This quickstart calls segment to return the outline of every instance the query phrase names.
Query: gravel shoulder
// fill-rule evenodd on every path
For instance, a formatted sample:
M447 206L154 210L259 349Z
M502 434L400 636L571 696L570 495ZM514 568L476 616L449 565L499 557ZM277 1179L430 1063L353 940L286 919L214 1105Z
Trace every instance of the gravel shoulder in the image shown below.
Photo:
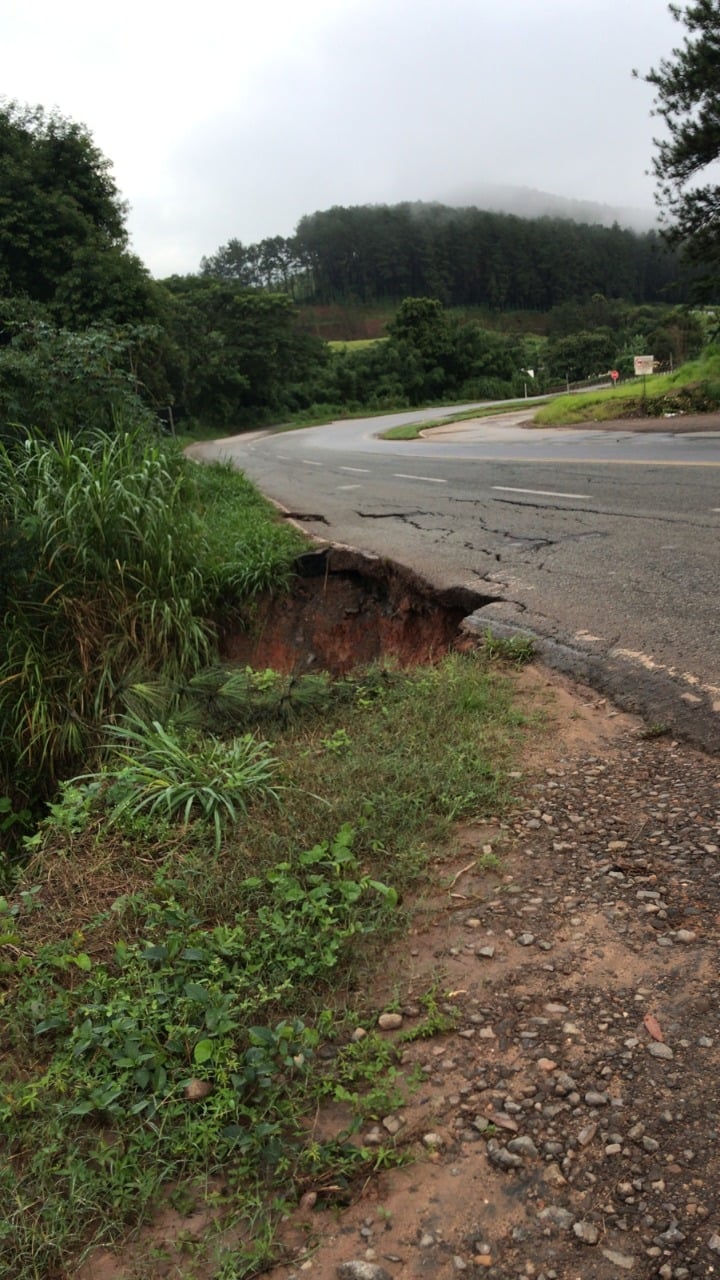
M456 847L436 860L440 889L417 905L413 934L385 960L383 982L368 992L368 1026L392 1003L402 1024L381 1034L396 1038L423 1021L422 996L434 985L456 1029L403 1047L403 1066L422 1081L390 1116L382 1116L359 1136L368 1147L391 1141L413 1153L413 1163L374 1175L345 1208L309 1191L285 1231L289 1262L269 1273L272 1280L340 1277L344 1280L448 1280L452 1277L551 1280L676 1280L720 1274L720 1154L717 1143L720 1049L717 948L720 931L720 786L717 761L667 739L643 740L640 724L582 688L537 667L520 678L529 699L543 706L551 724L518 781L522 800L502 824L477 821L458 832ZM316 1119L318 1136L342 1132L349 1117L333 1108Z

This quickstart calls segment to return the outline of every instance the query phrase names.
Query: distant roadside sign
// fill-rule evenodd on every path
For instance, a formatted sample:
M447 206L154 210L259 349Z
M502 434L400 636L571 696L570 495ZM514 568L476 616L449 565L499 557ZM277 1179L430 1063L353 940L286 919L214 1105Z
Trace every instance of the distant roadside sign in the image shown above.
M636 376L652 374L654 370L654 357L651 355L634 356L634 372Z
M613 383L616 384L620 376L618 370L611 370L609 375Z

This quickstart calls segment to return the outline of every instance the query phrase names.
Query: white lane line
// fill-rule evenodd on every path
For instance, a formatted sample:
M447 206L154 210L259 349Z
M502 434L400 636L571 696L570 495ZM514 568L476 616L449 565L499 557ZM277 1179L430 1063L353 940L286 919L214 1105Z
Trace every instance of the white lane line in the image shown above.
M365 474L370 474L370 470L364 468L345 466L341 466L339 469L342 471Z
M493 490L497 491L538 496L543 496L589 500L589 495L582 495L574 493L547 491L519 488L515 488L504 486L492 486Z
M712 508L711 511L716 513L720 513L720 508Z
M436 483L445 484L448 482L444 479L421 476L404 473L393 473L395 478L402 478L430 483Z
M359 484L348 484L344 485L341 485L337 487L339 491L345 491L354 490L363 487Z
M290 456L288 455L277 455L278 460L290 460Z
M303 459L301 461L306 465L310 465L318 467L322 467L324 464L314 461Z

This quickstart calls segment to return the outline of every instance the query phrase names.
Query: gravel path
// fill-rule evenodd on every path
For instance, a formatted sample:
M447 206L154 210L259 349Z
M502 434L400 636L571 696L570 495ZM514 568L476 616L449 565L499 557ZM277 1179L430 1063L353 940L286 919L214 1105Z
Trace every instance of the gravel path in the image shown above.
M427 904L417 934L385 966L401 990L400 1026L382 1032L397 1037L425 1017L418 1000L431 982L441 980L444 1008L457 1019L454 1032L407 1045L402 1063L423 1080L404 1105L365 1130L367 1145L393 1140L414 1150L416 1161L373 1180L357 1202L342 1212L309 1201L294 1227L319 1246L302 1251L272 1276L377 1280L490 1276L495 1280L611 1280L623 1276L669 1280L720 1275L720 1154L717 1141L720 1058L717 945L720 934L720 790L718 761L665 741L643 741L635 723L565 694L564 717L553 746L522 780L525 801L502 826L479 823L464 829L451 866L443 865L444 896Z

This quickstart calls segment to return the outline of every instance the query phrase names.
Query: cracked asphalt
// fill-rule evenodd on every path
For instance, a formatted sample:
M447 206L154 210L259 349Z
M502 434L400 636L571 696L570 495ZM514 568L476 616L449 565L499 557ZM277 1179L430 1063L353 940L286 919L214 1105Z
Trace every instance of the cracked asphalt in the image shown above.
M720 416L707 418L703 430L648 429L648 424L609 424L608 429L530 430L518 414L443 427L433 439L387 443L376 436L398 421L418 421L421 411L274 435L264 432L192 447L194 457L228 457L313 535L403 563L437 587L464 586L477 592L477 609L466 623L468 630L533 634L546 661L612 696L620 705L706 749L720 749ZM424 415L435 420L442 411L433 409Z

